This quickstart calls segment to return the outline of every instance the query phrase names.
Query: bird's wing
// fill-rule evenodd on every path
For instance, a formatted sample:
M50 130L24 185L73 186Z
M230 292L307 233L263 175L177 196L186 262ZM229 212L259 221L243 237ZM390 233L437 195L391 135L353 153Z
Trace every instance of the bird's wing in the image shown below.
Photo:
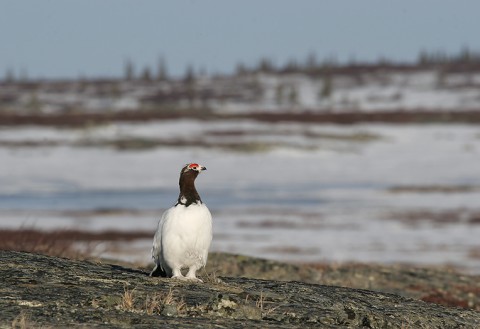
M170 210L166 210L163 214L160 220L159 220L157 229L155 235L154 235L152 251L152 257L154 260L156 265L160 265L162 256L162 230L163 226L169 215Z
M164 267L164 263L162 249L162 234L163 228L170 215L171 208L164 212L160 220L159 220L157 229L154 236L152 250L152 257L154 260L155 266L153 270L151 271L150 276L159 276L166 277L167 275L166 269Z

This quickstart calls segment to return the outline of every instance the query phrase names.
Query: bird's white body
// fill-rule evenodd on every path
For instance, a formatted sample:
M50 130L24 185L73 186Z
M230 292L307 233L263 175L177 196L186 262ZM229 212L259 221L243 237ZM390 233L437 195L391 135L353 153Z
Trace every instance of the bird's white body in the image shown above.
M206 264L210 245L212 240L212 217L210 212L206 205L200 201L186 206L182 204L178 204L165 211L160 220L154 237L152 253L156 267L160 267L169 277L183 278L181 269L188 268L187 278L192 279L196 279L195 272Z

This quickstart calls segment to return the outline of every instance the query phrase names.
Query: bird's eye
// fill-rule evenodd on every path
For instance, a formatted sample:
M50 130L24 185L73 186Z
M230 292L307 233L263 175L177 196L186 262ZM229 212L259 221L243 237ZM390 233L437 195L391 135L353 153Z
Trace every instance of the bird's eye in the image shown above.
M197 167L195 166L196 167L192 167L193 170L197 170Z

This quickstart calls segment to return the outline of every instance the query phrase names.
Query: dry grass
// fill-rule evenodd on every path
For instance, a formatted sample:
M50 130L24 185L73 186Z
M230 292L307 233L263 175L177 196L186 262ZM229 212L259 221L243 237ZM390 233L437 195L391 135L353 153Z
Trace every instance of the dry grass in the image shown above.
M203 269L202 278L205 284L206 283L217 284L222 282L220 278L218 278L216 269L210 272L207 272L204 267Z
M145 300L145 310L148 315L158 314L161 312L162 308L162 303L161 299L158 294L154 294L153 296L147 296Z
M147 314L153 314L155 309L160 313L163 308L167 305L175 305L177 313L178 314L184 313L186 309L186 304L183 298L178 298L174 296L174 292L171 287L167 293L158 293L154 294L150 299L147 294L146 302L146 308ZM147 304L147 300L150 300L150 304Z
M255 303L256 307L260 309L262 316L262 318L267 316L273 312L280 307L280 305L267 307L267 303L268 304L274 303L270 301L267 301L265 296L262 291L259 296ZM246 300L247 302L248 300L248 294Z
M129 311L133 311L135 308L135 299L134 293L135 289L133 289L129 290L128 288L124 287L124 295L122 296L121 303L120 307L124 310Z
M183 298L176 297L172 288L171 287L167 293L156 293L152 295L146 295L143 303L140 302L141 298L135 289L129 289L125 287L124 294L122 295L120 303L117 307L125 311L140 313L145 313L149 315L157 314L161 314L166 305L174 305L177 314L183 314L186 310L186 304Z
M168 293L163 295L163 298L161 298L162 304L166 305L170 305L174 303L175 300L172 288L170 288ZM160 296L162 296L161 294Z
M12 329L41 329L39 328L46 329L50 328L52 327L39 326L29 318L30 317L23 312L22 312L12 321L11 326Z
M25 313L21 312L12 322L11 327L13 329L25 329L30 328L32 327L28 318L25 314Z

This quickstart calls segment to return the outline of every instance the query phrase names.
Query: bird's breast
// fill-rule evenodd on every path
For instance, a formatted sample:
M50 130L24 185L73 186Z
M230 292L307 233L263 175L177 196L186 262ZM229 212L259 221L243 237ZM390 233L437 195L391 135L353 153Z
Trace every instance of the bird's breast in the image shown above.
M192 204L187 207L180 204L171 209L171 210L165 224L166 225L165 229L172 233L184 235L193 235L198 234L201 232L211 230L212 222L211 214L205 204Z

